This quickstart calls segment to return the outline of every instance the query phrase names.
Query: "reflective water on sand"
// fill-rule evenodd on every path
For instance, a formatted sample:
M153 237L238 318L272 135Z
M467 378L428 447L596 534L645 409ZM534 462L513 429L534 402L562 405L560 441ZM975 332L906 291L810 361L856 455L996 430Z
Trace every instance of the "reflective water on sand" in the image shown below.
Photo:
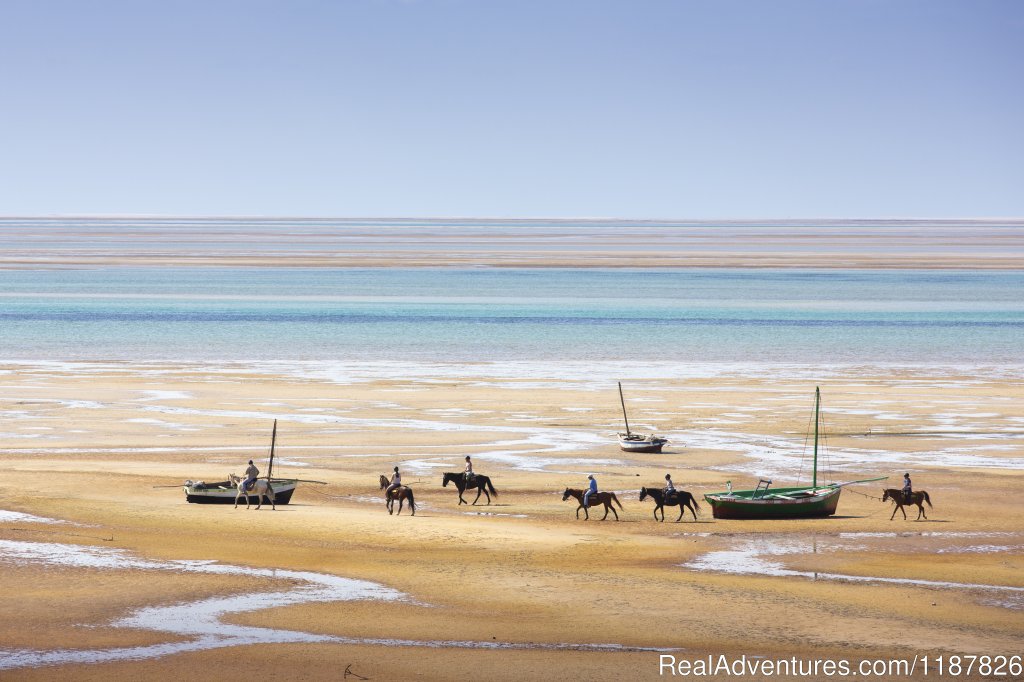
M531 643L441 640L410 640L383 638L353 638L270 628L236 625L224 622L224 616L295 604L361 600L402 601L423 606L399 591L373 582L313 572L238 566L208 561L160 561L141 558L125 550L53 543L40 543L0 540L0 563L37 564L60 567L109 570L164 571L186 573L259 577L281 582L285 588L277 591L214 597L196 601L141 608L111 623L110 627L148 630L184 637L187 641L102 649L0 650L0 670L72 663L94 663L155 658L186 652L245 645L275 643L338 643L441 648L528 649L615 651L662 650L613 644Z

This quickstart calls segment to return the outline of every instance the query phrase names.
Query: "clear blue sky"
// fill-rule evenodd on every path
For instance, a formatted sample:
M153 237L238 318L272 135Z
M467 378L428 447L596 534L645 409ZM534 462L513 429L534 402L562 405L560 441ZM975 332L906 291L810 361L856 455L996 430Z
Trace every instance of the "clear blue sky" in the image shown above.
M0 215L117 213L348 216L599 216L645 218L814 217L1024 217L1024 2L980 0L529 1L211 0L110 1L0 0Z

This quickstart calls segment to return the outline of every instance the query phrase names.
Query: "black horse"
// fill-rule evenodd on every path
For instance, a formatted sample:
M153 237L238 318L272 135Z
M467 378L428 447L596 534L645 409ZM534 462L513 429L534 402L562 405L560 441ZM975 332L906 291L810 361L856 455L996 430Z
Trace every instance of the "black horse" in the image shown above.
M658 520L657 511L661 509L661 517L660 521L664 522L664 506L680 506L680 514L677 523L681 520L686 508L690 509L695 521L697 520L697 513L700 509L696 499L689 492L678 490L667 500L665 498L664 490L660 488L652 488L642 487L639 500L642 501L649 496L654 499L656 505L654 511L654 519Z
M477 474L467 483L464 472L447 472L443 474L443 487L447 487L449 482L453 482L458 490L459 498L459 505L466 503L462 496L467 489L477 488L478 492L472 504L475 505L479 499L481 493L487 496L487 504L491 505L491 495L498 496L497 492L488 476Z

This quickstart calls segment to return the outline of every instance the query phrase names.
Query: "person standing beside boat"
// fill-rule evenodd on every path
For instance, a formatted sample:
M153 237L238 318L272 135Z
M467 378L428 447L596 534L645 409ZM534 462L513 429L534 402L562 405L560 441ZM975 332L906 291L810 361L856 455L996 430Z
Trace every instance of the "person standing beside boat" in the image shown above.
M598 489L595 477L592 475L588 475L589 485L583 496L583 502L582 506L585 508L589 508L589 499L591 495L597 493Z
M394 467L394 472L391 478L390 484L385 491L385 500L389 499L392 491L402 486L401 485L401 475L397 466Z
M245 471L246 478L243 489L246 491L252 490L256 480L259 476L259 469L254 465L253 460L248 460L248 466Z

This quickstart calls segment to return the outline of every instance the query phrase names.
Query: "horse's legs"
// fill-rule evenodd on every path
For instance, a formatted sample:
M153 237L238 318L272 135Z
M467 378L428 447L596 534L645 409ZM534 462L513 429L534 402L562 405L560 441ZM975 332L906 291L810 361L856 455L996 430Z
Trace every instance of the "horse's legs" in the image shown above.
M483 490L482 488L478 488L478 491L475 499L474 500L473 505L476 505ZM489 496L488 499L489 501Z
M616 511L614 507L610 502L608 505L608 509L612 509L611 510L615 517L615 520L618 522L619 518ZM606 517L607 515L607 510L605 515Z
M238 501L240 494L241 496L241 491L239 491L236 495L234 507L236 510L238 506Z
M653 516L655 521L659 520L658 519L657 513L658 507L657 505L656 505L653 512Z
M605 510L604 515L601 520L605 520L607 517L608 511L611 507L611 505L610 504L606 502L605 505Z
M679 518L678 516L676 523L680 522L685 512L685 508L684 505L680 504L680 511Z
M697 521L697 516L695 507L690 507L689 503L687 506L691 511L692 516L693 514L694 521ZM694 505L696 505L696 501L694 501Z
M897 503L897 506L894 507L894 510L890 519L891 520L893 520L896 512L901 508Z
M924 509L923 504L919 503L918 504L919 510L919 514L917 520L921 520L922 514L927 521L927 517L924 511Z
M577 521L579 517L578 514L580 509L583 508L581 504L577 509L576 512L576 517Z

